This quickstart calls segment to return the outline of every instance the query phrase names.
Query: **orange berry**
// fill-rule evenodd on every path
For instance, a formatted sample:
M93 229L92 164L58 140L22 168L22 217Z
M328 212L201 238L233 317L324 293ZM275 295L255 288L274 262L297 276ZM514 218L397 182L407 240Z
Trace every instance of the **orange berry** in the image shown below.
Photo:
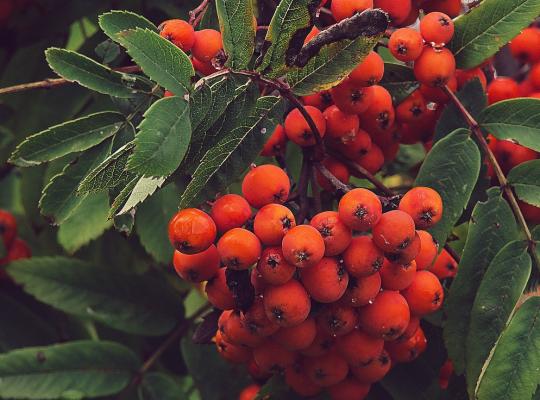
M300 324L293 327L281 328L271 337L274 341L290 351L295 351L308 348L313 342L316 336L317 328L315 320L310 317Z
M442 197L434 190L427 187L415 187L407 192L400 201L399 206L399 210L408 214L412 217L417 228L422 229L426 229L438 223L442 217L443 211Z
M234 194L226 194L217 199L212 205L210 213L211 216L214 221L219 232L223 233L234 228L242 227L247 222L251 216L252 212L248 202L241 196Z
M224 339L229 343L240 346L244 346L252 348L260 346L264 341L265 339L257 334L256 331L249 329L248 325L244 324L239 311L233 311L223 324L221 332Z
M393 263L386 261L383 265L380 272L382 283L382 288L386 290L402 290L408 287L414 279L416 274L416 263L414 260L408 264L404 265Z
M261 244L257 236L250 231L242 228L235 228L228 231L218 240L217 249L220 255L222 263L231 269L238 270L248 269L252 265L256 263L261 254Z
M391 130L395 120L395 112L392 101L392 95L383 87L378 85L374 85L367 88L368 95L371 99L369 106L365 111L361 113L362 121L362 127L368 131L374 133L379 133Z
M284 129L282 125L278 124L274 130L272 134L265 144L261 152L261 156L270 157L281 155L285 153L287 142L287 137Z
M411 315L409 323L406 329L402 335L397 339L395 340L402 341L411 338L417 331L420 325L420 318L415 316Z
M382 250L389 253L398 253L406 248L415 239L415 225L414 221L410 215L400 210L393 210L382 214L382 215L379 221L373 228L373 242Z
M313 227L309 225L300 225L293 228L287 232L283 239L282 244L283 255L288 262L298 268L305 268L315 265L323 258L325 251L325 243L320 233Z
M251 271L250 275L250 279L251 283L255 290L255 293L258 295L262 294L268 285L268 283L263 278L261 274L259 273L257 268L253 268Z
M359 310L359 325L365 332L373 336L381 338L385 340L393 340L401 336L408 326L410 317L410 311L406 300L399 292L393 291L382 291L375 299L372 304L366 305Z
M385 253L386 258L393 263L401 264L403 265L411 263L416 257L419 253L421 248L421 241L418 233L415 233L413 240L404 248L397 252L389 253Z
M239 396L238 400L255 400L260 390L260 386L256 384L252 384L244 388L241 392Z
M392 33L389 39L388 48L393 56L397 59L404 62L414 61L421 55L423 48L423 38L417 30L410 28L400 28Z
M331 11L334 18L337 22L350 17L357 13L373 7L373 0L332 0L331 7Z
M231 310L235 308L235 303L233 295L228 286L226 280L226 268L220 268L217 272L215 276L208 281L205 287L205 291L209 301L213 306L219 309L224 310Z
M203 76L207 76L217 72L217 70L210 61L206 62L201 61L193 57L191 57L191 61L194 68L196 72Z
M443 45L450 42L454 34L454 24L451 18L446 14L439 12L431 12L423 17L420 22L420 32L423 38L426 42L435 44L436 45Z
M327 168L329 172L337 178L341 182L345 184L349 184L350 175L349 171L346 165L335 159L331 157L327 157L322 162L323 166ZM336 189L332 183L317 169L316 176L318 185L323 189L329 192L335 192Z
M456 80L457 78L458 89L461 89L468 82L475 78L479 79L482 86L485 91L487 88L487 81L484 71L479 67L474 68L465 70L461 69L457 69L455 74Z
M295 353L288 350L276 343L270 340L267 340L260 346L253 350L253 356L257 364L261 369L263 371L275 373L280 373L295 362Z
M223 46L222 41L221 32L211 29L204 29L195 32L195 41L191 50L193 57L202 62L208 62L218 55Z
M359 129L357 133L353 139L346 143L340 143L336 146L339 151L348 158L352 160L356 160L360 157L364 156L368 153L372 146L372 141L370 136L365 130Z
M443 89L439 87L431 87L425 84L421 84L419 89L422 94L427 101L442 104L446 104L450 99ZM458 87L457 78L457 69L456 74L452 76L446 84L452 92L456 92Z
M307 106L312 106L317 108L322 111L323 111L332 104L332 98L329 91L323 91L310 95L301 97L303 102Z
M245 347L240 346L229 343L223 338L222 334L218 331L215 337L215 341L218 352L223 358L229 362L236 364L242 364L246 362L250 359L251 355L251 350Z
M385 347L389 354L393 362L402 363L411 362L418 358L418 356L424 352L427 346L427 340L421 327L419 327L411 338L401 341L395 341L386 343Z
M497 77L488 85L487 92L489 104L493 104L497 102L505 100L519 97L519 87L516 81L511 78L505 77ZM532 82L535 87L536 85Z
M2 265L18 260L30 258L32 255L31 249L27 243L23 240L19 238L15 238L8 250L7 255L4 259L0 259L0 265ZM0 279L2 276L4 271L0 270Z
M349 285L345 293L340 300L341 303L354 307L360 307L368 304L374 300L380 292L381 286L381 278L379 273L377 273L361 278L357 278L350 276Z
M359 231L367 231L377 224L382 214L382 206L378 197L372 192L366 189L358 188L352 190L344 195L339 202L338 209L339 217L342 221L344 223L352 229Z
M336 343L334 338L330 336L318 329L315 339L309 347L305 349L300 351L301 354L310 357L317 357L326 354L330 351L334 349Z
M186 254L193 254L201 252L209 248L215 240L217 232L216 225L210 216L201 210L193 208L189 208L180 211L170 220L168 227L168 233L169 239L174 248L179 251Z
M322 356L305 359L303 365L307 375L311 380L314 383L322 387L326 387L334 385L344 380L349 372L349 368L347 363L344 358L339 355L335 352L330 352Z
M417 231L417 233L420 238L420 250L415 259L417 266L417 270L431 269L430 268L437 256L438 252L438 244L429 232L422 230Z
M437 311L441 307L444 297L444 291L437 277L431 272L423 270L424 271L418 271L411 285L406 289L402 293L409 305L411 313L418 316L423 316Z
M207 250L193 255L185 254L178 251L174 252L173 263L176 273L183 279L192 282L201 282L211 279L217 272L220 267L220 257L215 245L211 245Z
M322 390L322 388L311 381L305 372L300 363L298 363L286 368L285 373L285 381L288 386L296 393L301 396L307 397L311 397L319 394Z
M354 377L360 382L365 383L374 383L382 380L389 371L391 367L391 360L389 355L386 350L383 349L381 353L377 357L373 358L370 362L366 364L358 365L351 367L351 372Z
M258 366L253 357L251 357L251 358L248 362L247 366L248 372L252 379L256 381L264 382L269 379L272 375L272 374L268 372L262 371L260 367Z
M250 307L242 316L243 324L251 331L262 337L267 337L275 333L279 329L279 325L276 324L267 317L262 297L257 296Z
M369 86L377 84L382 80L384 73L384 62L381 56L374 51L371 51L364 59L349 75L349 79L353 82L362 86Z
M425 0L422 4L422 8L425 13L436 12L434 11L442 12L448 15L453 18L457 17L461 13L462 7L462 0Z
M374 8L379 8L385 11L389 14L391 21L392 25L399 26L406 20L410 13L412 8L412 4L411 0L402 0L398 1L392 0L374 0Z
M412 25L418 20L420 13L419 5L417 4L418 2L417 0L413 0L412 3L410 12L406 19L398 25L404 27Z
M356 329L346 335L337 339L337 351L344 357L351 367L369 363L372 360L378 357L383 349L384 345L384 340L379 338L374 337L367 334L361 330Z
M242 184L242 192L247 201L255 208L262 208L264 205L274 203L282 204L286 201L289 195L290 187L290 182L289 178L284 170L272 164L266 164L251 169L244 178Z
M306 37L304 41L304 45L311 41L314 37L320 33L320 30L315 26L314 25Z
M269 320L272 321L282 327L290 327L298 325L307 319L311 308L311 303L308 294L302 285L297 280L291 280L284 284L279 286L269 286L264 293L264 306L266 314Z
M426 106L426 102L423 97L420 91L416 90L399 104L396 109L396 119L400 122L411 122L418 121L427 112Z
M254 232L264 245L273 246L281 244L283 238L288 231L296 225L295 217L289 208L279 204L268 204L260 209L257 213L254 220Z
M289 113L285 119L284 126L285 132L289 140L290 140L298 145L304 147L316 145L316 139L314 134L306 119L304 117L298 108L295 108ZM322 138L326 132L326 121L322 113L319 109L312 106L304 106L306 112L310 115L318 130Z
M346 270L352 277L361 278L374 274L379 271L383 264L384 260L384 254L375 244L370 236L358 236L353 238L350 245L343 254L343 259Z
M438 277L438 279L444 279L454 277L456 276L458 268L458 264L446 249L443 249L436 259L432 266L425 268Z
M327 390L330 396L330 400L348 400L352 399L359 400L363 400L368 394L370 389L370 385L362 383L352 378L347 378L341 382L328 388Z
M0 209L0 234L6 249L10 248L17 234L17 223L15 218L10 212Z
M327 129L326 140L338 143L347 143L354 139L359 129L360 122L358 116L354 114L347 114L343 112L336 106L332 105L325 110L323 114L326 120L326 125Z
M337 304L331 304L323 307L317 316L317 326L322 332L333 337L337 337L346 335L354 329L358 322L358 318L355 308Z
M372 143L371 147L366 153L355 160L358 164L364 168L373 175L380 171L385 162L385 156L383 152L379 146L374 143ZM353 175L360 178L364 178L354 171L353 170Z
M184 51L189 51L193 46L195 42L195 32L192 25L185 21L180 19L174 19L163 22L160 26L160 35L171 42Z
M358 84L347 78L339 84L331 89L330 92L335 105L343 112L347 114L358 114L367 110L370 104L372 97L372 93L369 89Z
M325 256L329 257L341 254L350 245L352 238L352 234L351 229L344 224L339 218L339 214L334 211L325 211L314 216L311 220L310 225L317 229L323 238L325 245Z
M335 258L325 257L316 264L308 268L304 268L300 270L300 276L303 285L312 298L317 301L323 303L331 303L336 301L343 296L348 284L349 277L342 265Z
M439 87L445 85L455 73L456 65L454 56L447 48L437 49L427 46L423 50L419 58L415 61L414 72L416 79L421 83L431 87Z
M296 268L285 260L281 247L270 247L263 250L261 257L257 265L257 269L260 274L266 283L273 285L280 285L289 281L294 275Z
M509 45L510 50L513 56L522 62L531 64L540 61L540 29L534 27L523 29L521 33L512 40Z
M496 142L494 152L503 172L507 174L515 167L527 161L535 160L539 154L533 150L507 140L500 140Z

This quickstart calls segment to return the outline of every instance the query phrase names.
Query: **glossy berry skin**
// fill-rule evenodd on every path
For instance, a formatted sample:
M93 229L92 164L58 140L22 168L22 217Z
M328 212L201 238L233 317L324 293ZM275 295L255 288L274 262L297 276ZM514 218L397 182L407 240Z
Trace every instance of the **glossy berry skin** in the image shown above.
M398 122L407 123L411 123L418 122L426 113L426 102L419 90L417 90L401 102L396 108L396 118Z
M232 293L228 287L226 281L226 268L220 268L214 276L207 283L205 287L205 291L209 301L213 306L219 309L224 310L232 310L235 306L234 298Z
M538 155L536 151L512 142L508 140L498 140L494 147L494 152L503 172L507 174L515 167L527 161L535 160Z
M357 13L373 7L373 0L333 0L331 6L332 15L337 22L350 17Z
M387 351L383 349L381 353L376 357L371 360L371 362L361 365L356 366L351 368L351 372L354 377L360 382L368 384L374 383L379 381L383 379L385 375L389 372L392 364L391 359Z
M429 232L420 229L417 233L420 239L420 251L415 258L417 266L417 270L431 269L430 268L437 257L438 251L438 244Z
M487 91L488 99L489 104L493 104L505 100L519 97L519 87L516 81L511 78L503 77L498 77L489 83Z
M421 83L431 87L440 87L445 85L451 78L454 75L456 67L455 59L452 53L447 48L437 49L425 46L419 58L415 61L414 72L416 79Z
M311 303L308 294L302 285L297 280L291 280L284 284L279 286L270 286L265 290L263 299L265 311L268 319L281 327L290 327L298 325L306 320L311 309Z
M419 235L415 233L413 240L405 247L399 251L390 253L385 253L386 258L393 263L404 265L411 263L416 257L419 253L421 248L421 241Z
M353 139L347 143L340 143L336 148L346 157L352 160L356 160L361 157L368 153L372 146L372 141L370 136L367 132L362 129L358 129L357 133Z
M323 111L328 107L332 105L332 98L329 91L323 91L310 95L301 97L304 105L308 106L312 106L317 108L322 111Z
M368 90L369 89L353 82L350 78L345 80L330 90L332 98L336 106L343 112L347 114L358 114L367 110L370 104L372 97L372 92Z
M458 88L459 89L463 88L468 82L476 78L479 79L482 86L484 90L487 90L487 79L484 72L480 67L476 67L468 70L457 69L455 76L457 80Z
M280 285L285 283L292 279L297 268L287 262L284 257L280 246L276 247L269 247L264 249L257 265L257 270L265 282L272 285Z
M382 339L371 336L359 329L355 329L346 335L337 339L337 350L346 360L352 367L368 363L373 359L379 356L384 346L384 340Z
M235 310L231 312L226 320L220 328L222 334L224 339L231 344L253 348L260 346L264 341L265 339L257 334L256 331L250 329L243 321L241 317L240 312Z
M272 340L291 351L295 351L302 350L309 347L313 342L317 333L317 328L315 320L310 317L300 324L293 327L285 328L280 328L276 333L272 335Z
M289 230L283 239L282 244L283 255L288 262L298 268L307 268L315 265L323 258L325 251L325 246L324 241L320 233L313 227L309 225L300 225Z
M390 37L388 44L388 47L393 56L397 59L404 62L414 61L421 55L423 48L423 38L417 30L410 28L400 28L393 32Z
M307 121L302 114L299 109L296 108L290 112L285 119L284 126L285 132L289 140L302 147L307 147L315 145L317 143L315 135L312 130ZM304 108L313 120L322 138L326 132L326 121L321 111L317 108L310 106L305 106Z
M214 243L217 233L217 229L216 225L210 216L201 210L193 208L190 208L179 211L171 220L168 226L168 233L169 239L174 248L179 251L186 254L195 254L203 251L209 248Z
M234 345L228 342L223 338L222 334L218 331L215 337L215 341L218 352L225 360L231 363L238 364L242 364L247 362L251 357L251 353L250 349L242 346Z
M370 389L370 385L368 384L361 383L355 379L351 378L348 378L328 388L327 390L331 400L348 400L352 399L359 400L363 400L368 394Z
M352 331L357 324L358 320L357 314L354 308L338 304L330 304L322 308L317 316L317 323L318 327L323 333L334 337L338 337L346 335Z
M276 343L270 340L268 340L253 350L253 356L255 361L262 371L277 373L283 372L286 368L294 363L295 359L295 353L288 350Z
M393 263L386 261L380 271L382 283L382 288L386 290L395 290L397 291L405 289L412 283L415 277L417 268L416 267L416 263L413 259L409 264L404 265Z
M340 201L338 207L338 211L341 221L354 230L361 231L367 231L377 224L382 214L382 205L378 197L372 192L366 189L358 188L352 190L343 196Z
M359 326L367 333L375 337L381 338L385 340L394 340L403 334L409 324L410 314L409 306L405 298L398 291L382 291L377 297L372 304L362 307L359 311Z
M415 225L414 221L410 215L400 210L394 210L383 214L378 222L373 228L373 242L382 250L389 253L398 253L406 248L415 238Z
M438 279L443 279L455 277L457 273L458 268L458 264L446 249L443 249L439 255L437 256L433 265L426 269L436 275Z
M394 26L398 26L402 24L408 17L410 13L412 8L412 4L411 0L402 0L398 1L392 0L374 0L374 8L379 8L387 12L390 16L391 22Z
M418 358L425 350L427 346L427 340L421 327L418 327L413 336L404 340L397 340L392 342L388 342L385 346L385 348L388 352L393 362L398 363L404 363L411 362Z
M362 278L356 278L352 276L349 277L349 284L345 294L341 297L340 302L342 304L348 305L352 307L360 307L368 304L374 300L380 292L381 286L381 278L379 272Z
M339 214L334 211L324 211L314 216L310 221L310 225L317 229L323 238L325 245L325 256L329 257L338 255L344 252L352 241L352 234L351 229L344 224L339 218Z
M322 165L335 177L342 183L349 184L350 174L349 170L346 165L339 161L331 157L328 157L323 160ZM321 171L317 170L316 174L317 184L323 189L327 191L332 193L336 191L335 187L329 179L325 177Z
M276 324L267 317L262 297L256 296L253 303L247 311L242 314L242 323L251 331L262 337L269 337L280 329L279 325Z
M444 297L444 291L437 277L431 272L423 270L424 271L418 271L413 281L409 287L402 292L409 305L412 314L418 316L423 316L435 312L441 307Z
M296 225L295 217L290 209L280 204L268 204L260 209L257 213L254 220L254 232L263 244L269 246L273 246L280 245L285 234Z
M370 236L358 236L353 238L350 245L343 254L343 259L346 270L353 276L357 278L363 278L378 272L382 266L384 261L384 254L374 243Z
M221 32L211 29L204 29L195 32L195 41L191 50L193 57L202 62L208 62L218 55L223 46L222 41Z
M344 380L349 372L349 368L347 362L339 355L335 352L330 352L324 355L304 360L304 365L303 365L307 375L313 383L322 387L326 387L334 385Z
M316 336L313 342L309 347L305 349L300 351L301 354L308 357L317 357L326 354L331 351L335 350L336 343L335 339L318 329Z
M427 229L438 223L442 217L443 213L443 205L441 196L433 189L426 187L415 187L407 192L400 201L399 206L399 210L407 213L413 218L415 225L418 229Z
M223 233L234 228L242 227L249 219L252 213L249 203L241 196L234 194L227 194L218 198L212 205L210 213L211 216L214 221L219 232Z
M199 60L193 57L191 57L191 61L195 71L199 73L199 74L203 76L207 76L217 72L217 69L212 65L211 61L205 62Z
M245 270L257 262L261 254L261 244L257 236L247 229L239 228L235 228L228 231L218 240L217 249L221 258L222 263L231 269L238 270Z
M423 17L420 22L420 32L425 41L437 45L442 45L448 43L452 38L454 34L454 24L451 18L446 14L439 12L432 12Z
M183 20L179 19L174 19L163 22L160 26L161 28L160 35L171 42L184 51L189 51L193 46L195 42L195 32L193 26L187 22Z
M243 389L240 394L238 400L255 400L260 390L260 386L256 384L252 384Z
M335 258L326 257L313 266L300 270L300 276L302 283L307 291L313 299L321 303L332 303L340 299L346 291L349 280L349 276L343 267Z
M374 51L371 51L365 58L349 75L349 79L353 82L362 86L369 86L377 84L382 80L384 73L384 62L381 56Z
M216 247L212 244L209 248L202 252L191 255L182 253L178 251L174 252L173 263L176 273L183 279L192 282L202 282L210 279L217 273L220 266L220 257Z
M281 204L285 202L289 196L290 186L290 182L289 178L283 169L270 164L266 164L251 169L244 178L242 184L242 193L250 205L259 209L268 204L274 203Z
M509 47L511 52L514 57L522 62L531 64L540 61L540 29L534 27L530 27L522 30L523 31L510 42Z
M263 150L261 151L261 155L267 157L271 157L281 155L285 153L287 142L287 137L284 129L282 125L278 124L274 130L272 134L268 140L265 144Z
M323 113L326 120L326 140L334 143L347 143L353 140L359 129L360 122L358 116L354 114L347 114L342 111L336 106L332 105L326 109Z
M358 164L364 168L372 174L376 174L383 166L385 162L385 156L383 152L380 147L376 144L372 142L370 149L363 155L359 157L355 160ZM353 175L359 177L360 174L354 172L353 170Z

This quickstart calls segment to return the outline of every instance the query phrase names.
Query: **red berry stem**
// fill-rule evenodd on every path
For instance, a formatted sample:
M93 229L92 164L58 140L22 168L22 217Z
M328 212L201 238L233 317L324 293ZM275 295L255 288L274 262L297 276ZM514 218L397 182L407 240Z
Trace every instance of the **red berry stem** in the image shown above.
M190 17L189 21L188 21L190 25L195 26L193 27L197 26L200 21L204 15L208 6L209 2L209 0L203 0L197 7L189 12Z
M447 85L442 88L465 119L481 148L486 155L495 173L501 189L505 195L518 222L527 239L529 252L536 264L540 269L540 260L536 252L536 245L524 216L519 206L516 198L494 154L491 150L484 136L480 125Z

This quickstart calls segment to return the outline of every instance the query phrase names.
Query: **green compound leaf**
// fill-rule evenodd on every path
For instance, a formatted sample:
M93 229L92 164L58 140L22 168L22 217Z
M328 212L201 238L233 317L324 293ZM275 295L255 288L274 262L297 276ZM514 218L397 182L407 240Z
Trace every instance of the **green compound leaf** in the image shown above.
M529 204L540 207L540 160L534 160L525 162L513 168L508 175L508 182L514 189L519 199Z
M493 55L502 47L519 34L522 29L540 14L540 0L483 0L480 4L455 20L455 32L452 40L448 46L456 58L457 67L464 69L475 67Z
M122 31L135 29L138 28L151 30L156 32L158 31L157 27L144 17L129 11L121 11L115 10L100 15L98 19L99 25L105 34L114 40L117 40L117 34Z
M417 89L418 89L420 85L414 76L412 68L401 64L386 62L384 66L384 75L380 85L387 89L392 96L394 104L398 104L400 103Z
M117 133L125 121L124 117L121 113L107 111L94 114L51 127L43 131L28 137L21 143L17 147L10 157L10 162L18 166L25 167L38 165L44 162L51 161L71 153L86 150L102 142Z
M137 206L145 201L148 197L152 196L154 192L162 186L165 182L166 178L149 178L143 177L138 179L134 185L122 208L118 213L119 215L127 213L134 209Z
M12 351L0 356L0 397L12 399L59 399L90 398L116 394L128 385L135 374L140 364L138 357L128 348L113 342L77 341L44 347L33 347Z
M146 373L138 389L139 400L171 400L188 399L189 395L181 384L177 380L174 376L160 372Z

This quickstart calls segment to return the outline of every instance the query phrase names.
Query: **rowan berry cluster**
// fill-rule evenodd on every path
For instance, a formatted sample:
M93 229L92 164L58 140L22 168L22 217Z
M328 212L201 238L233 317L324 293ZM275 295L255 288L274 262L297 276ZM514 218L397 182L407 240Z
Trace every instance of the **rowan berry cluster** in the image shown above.
M4 257L0 258L0 267L4 266L13 261L31 257L31 250L27 243L17 236L17 223L15 217L10 212L0 209L0 236L2 240L5 253ZM0 268L0 279L5 278L6 276L4 271Z
M439 309L445 294L437 276L430 272L438 252L438 245L427 230L439 221L443 211L442 200L436 191L425 187L415 187L402 196L397 209L384 212L380 198L368 189L352 189L340 199L337 211L327 211L314 215L308 223L297 222L292 211L286 206L291 187L289 178L282 168L270 164L252 167L242 181L242 195L226 194L214 201L209 212L194 208L181 210L169 222L169 238L175 249L173 263L177 273L184 279L193 282L207 281L205 291L214 308L222 310L215 339L218 352L231 363L246 363L255 380L265 380L270 374L283 373L287 384L300 395L312 396L327 388L333 399L352 398L359 399L366 395L371 384L383 378L393 364L412 361L425 350L427 341L420 324L420 318ZM255 295L248 304L238 305L238 289L229 277L241 270L248 276ZM343 397L342 393L351 393L354 397Z

